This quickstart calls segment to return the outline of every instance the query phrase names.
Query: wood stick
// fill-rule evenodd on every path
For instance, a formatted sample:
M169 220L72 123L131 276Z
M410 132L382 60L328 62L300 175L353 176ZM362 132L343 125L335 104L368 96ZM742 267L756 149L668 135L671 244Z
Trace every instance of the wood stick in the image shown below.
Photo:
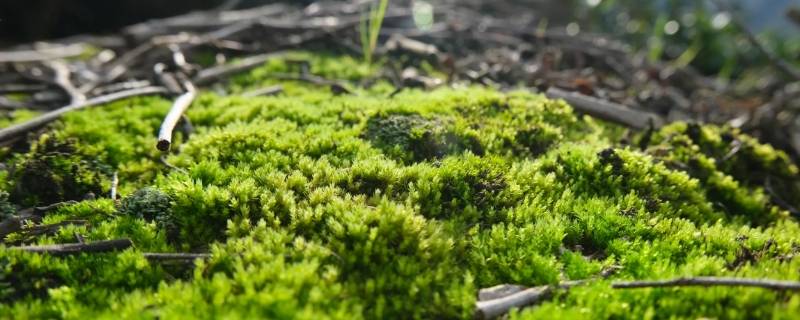
M496 286L480 289L478 295L478 301L485 301L497 299L505 297L522 291L528 289L524 286L511 284L502 284Z
M546 285L529 288L522 286L505 284L489 288L479 290L479 301L477 302L474 317L477 319L490 319L498 317L506 313L514 308L519 308L532 305L540 302L545 299L549 298L556 289L565 290L588 283L590 279L566 281L554 286L550 285ZM614 265L603 269L598 276L592 278L606 278L617 272L622 267Z
M257 89L250 91L245 92L240 95L243 97L251 97L266 96L270 96L278 94L284 91L282 85L275 85Z
M23 230L23 222L28 221L32 221L37 222L41 220L44 213L61 207L67 205L71 205L77 203L76 201L67 201L51 204L46 206L27 208L19 211L17 215L11 216L0 222L0 241L4 239L8 235Z
M160 94L166 93L166 89L159 87L147 87L123 91L93 98L81 103L68 105L64 107L45 113L35 118L22 123L10 126L6 128L0 129L0 142L4 142L22 135L26 133L39 128L58 119L63 115L69 112L80 110L88 107L111 102L136 96Z
M0 63L21 63L45 61L55 59L60 59L74 57L84 53L87 46L80 44L74 44L50 47L31 50L7 51L0 52Z
M725 277L694 277L690 278L681 278L669 280L642 281L620 282L612 284L612 287L618 289L661 287L700 286L705 287L720 286L756 287L777 290L785 290L800 291L800 282L792 281L786 281L766 279L753 279Z
M192 262L197 259L207 259L211 257L211 255L207 253L143 253L144 257L152 261L169 261L188 262Z
M47 88L47 86L43 84L8 84L6 85L0 85L0 93L4 94L7 93L28 93L37 92L43 90Z
M24 219L18 216L12 216L3 220L0 224L0 240L3 240L8 235L22 230L22 225Z
M161 125L158 136L157 149L164 151L168 151L170 148L173 132L175 127L185 112L194 100L197 94L197 92L193 84L189 81L185 81L184 85L187 91L176 99Z
M637 129L644 129L648 128L651 121L656 128L664 125L664 120L660 117L649 112L632 109L625 106L585 95L575 92L569 92L552 87L545 92L547 97L553 99L561 99L567 102L576 110L604 120L613 122Z
M274 53L270 53L252 56L233 63L201 70L194 78L192 82L198 85L204 85L214 81L226 78L234 74L243 72L257 67L262 65L271 59L286 55L282 52L278 52Z
M518 308L534 304L545 299L552 294L553 290L551 286L545 285L526 289L516 293L497 299L485 301L478 301L476 305L475 316L476 319L492 319L500 316L506 313L513 308Z
M54 71L55 75L53 82L61 88L70 98L70 104L73 105L86 101L85 95L74 86L71 80L71 73L65 62L57 60L48 62L45 64Z
M117 195L117 190L119 182L118 176L118 172L116 170L113 175L111 184L110 193L110 198L114 201L116 201Z
M62 244L35 246L29 246L11 247L8 249L16 250L20 250L28 252L48 254L58 256L71 255L83 253L97 253L117 251L129 248L133 245L132 241L129 239L116 239L112 240L107 240L88 243L78 243Z
M87 225L89 221L85 220L67 220L56 223L44 225L38 225L26 228L23 228L18 232L23 233L27 236L37 236L43 234L55 233L62 227L72 225Z

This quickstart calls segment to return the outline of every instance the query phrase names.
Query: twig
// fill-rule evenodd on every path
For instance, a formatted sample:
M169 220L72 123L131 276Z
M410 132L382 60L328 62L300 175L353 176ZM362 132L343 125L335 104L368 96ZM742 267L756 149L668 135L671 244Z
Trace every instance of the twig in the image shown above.
M514 308L519 308L532 305L550 297L553 292L557 289L564 290L568 290L573 287L583 285L590 280L584 280L568 281L560 283L556 286L548 285L526 288L522 286L505 284L485 289L479 290L479 300L476 304L475 315L475 319L490 319L498 317L506 313ZM600 271L599 278L607 278L622 268L619 266L611 266Z
M329 86L332 91L336 94L340 94L344 93L348 94L352 94L352 91L347 88L342 81L325 79L325 78L311 74L289 75L291 74L271 74L270 77L276 79L280 80L297 81L307 82L315 85L324 86Z
M70 104L73 105L86 101L86 96L74 86L70 78L71 77L71 73L67 65L61 61L50 61L46 64L55 72L54 83L57 85L70 97Z
M16 216L12 216L0 222L0 240L4 240L7 235L20 231L22 228L22 224L24 220L22 217Z
M41 127L49 123L58 119L63 115L69 112L75 111L96 105L107 103L136 96L160 94L166 93L166 89L159 87L146 87L130 90L122 91L90 99L81 103L67 106L48 112L28 121L5 128L0 129L0 143L16 138L26 133Z
M44 213L54 209L60 208L60 207L77 203L76 201L66 201L45 206L28 208L20 210L18 214L7 218L0 223L0 240L3 240L8 235L23 230L23 222L28 221L40 221Z
M796 291L800 290L800 282L763 279L731 278L729 277L694 277L692 278L681 278L670 280L618 282L613 284L612 287L618 289L658 287L700 286L704 287L717 286L729 286L756 287L777 290L791 290Z
M117 197L117 189L119 181L118 177L118 173L116 170L113 174L110 191L110 198L115 201L116 201Z
M166 154L164 154L159 158L161 163L168 168L182 173L187 173L187 171L185 169L177 167L169 162L166 157Z
M282 85L275 85L257 89L250 91L245 92L240 95L243 97L251 97L266 96L270 96L278 94L284 91Z
M28 105L25 103L17 101L7 98L3 96L0 96L0 109L13 110L26 108Z
M552 294L553 290L551 286L547 285L525 289L524 290L502 298L485 301L478 301L476 306L475 317L477 319L493 319L506 313L512 309L531 305L543 300Z
M28 93L35 92L43 90L47 88L47 86L42 84L9 84L5 85L0 85L0 93Z
M62 227L70 225L84 225L88 224L88 220L67 220L52 224L32 226L27 228L23 228L19 231L33 236L53 232L57 230Z
M168 151L170 147L174 128L183 115L184 113L194 100L197 94L197 92L193 84L189 81L185 81L184 86L187 91L176 99L161 125L158 136L157 148L162 151Z
M199 85L203 85L226 78L234 74L243 72L257 67L262 65L271 59L285 55L285 53L279 52L273 53L263 54L249 57L233 63L201 70L193 79L193 83Z
M502 284L496 286L480 289L478 295L478 301L484 301L496 299L508 296L522 291L528 289L525 286L509 284Z
M35 253L40 253L58 256L71 255L83 253L92 253L109 252L127 249L133 245L132 241L129 239L116 239L114 240L107 240L88 243L82 243L60 244L53 245L31 246L10 247L9 249L18 250Z
M74 57L82 54L85 50L85 45L81 44L70 44L72 45L58 46L54 46L45 48L41 48L33 50L25 50L0 52L0 63L20 63L44 61L55 59L60 59Z
M785 200L774 190L771 181L771 176L767 175L765 180L764 187L765 191L770 195L770 199L779 207L789 212L791 216L800 217L800 211Z
M652 120L654 127L659 127L663 125L664 121L658 116L654 114L629 108L622 105L588 96L575 92L567 92L563 90L552 87L547 90L546 94L549 98L556 99L563 99L572 106L576 110L604 120L613 122L637 129L646 129Z
M207 259L211 257L211 255L207 253L143 253L144 257L150 261L163 262L170 262L189 263L193 262L198 259Z

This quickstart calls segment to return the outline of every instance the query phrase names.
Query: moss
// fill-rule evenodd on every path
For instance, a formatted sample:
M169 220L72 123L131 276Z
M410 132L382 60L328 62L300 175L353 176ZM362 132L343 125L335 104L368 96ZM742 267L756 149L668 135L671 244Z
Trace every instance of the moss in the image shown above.
M380 80L370 88L357 87L355 95L334 95L328 88L288 81L282 96L241 98L236 93L277 82L270 74L299 72L296 60L305 60L313 74L355 82L365 81L377 71L353 59L301 53L287 59L277 59L230 82L228 96L202 93L187 113L197 130L189 137L177 136L177 149L166 158L177 170L162 165L152 140L170 103L162 98L131 99L67 115L25 155L12 155L2 185L15 206L83 197L84 192L106 193L109 172L119 171L121 203L108 199L87 200L49 212L42 224L83 218L90 224L64 227L54 234L33 238L31 244L73 243L76 232L91 241L130 237L136 246L123 252L56 258L1 248L0 318L467 318L471 317L477 288L506 283L537 285L590 278L587 285L558 293L540 306L512 313L511 318L792 318L800 309L798 297L751 288L721 288L613 290L610 281L695 276L738 276L797 280L800 266L800 225L781 208L780 199L793 205L798 172L785 155L731 128L674 124L652 133L643 151L616 144L624 129L573 113L567 104L524 91L501 92L479 87L425 91L410 89L387 99L393 88ZM140 252L183 252L211 252L211 258L191 268L176 268L148 262ZM606 281L593 278L612 264L623 268ZM39 174L35 184L27 183L20 168Z
M28 154L24 156L13 164L14 166L10 191L12 201L24 206L42 205L71 200L81 200L91 194L96 195L102 193L104 189L103 185L108 176L109 167L79 152L75 147L76 140L64 140L52 137L48 135L43 135Z
M475 154L482 155L484 151L476 136L459 136L456 132L449 130L447 120L425 119L418 115L380 115L370 118L367 123L367 128L363 135L390 156L401 161L410 162L417 162L442 158L448 155L461 153L468 150Z
M0 191L0 221L4 220L12 215L16 214L17 210L15 206L9 202L9 194L4 191Z

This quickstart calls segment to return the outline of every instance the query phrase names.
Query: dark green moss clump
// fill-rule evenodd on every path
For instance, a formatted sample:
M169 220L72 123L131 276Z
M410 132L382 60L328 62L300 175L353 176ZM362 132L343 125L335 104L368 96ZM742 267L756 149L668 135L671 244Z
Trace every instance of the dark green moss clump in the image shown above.
M468 150L474 154L481 155L485 152L476 136L460 135L450 129L447 120L441 119L426 119L418 115L409 115L393 114L391 115L380 115L370 118L367 123L367 128L364 136L389 155L402 161L411 162L417 162L442 158L448 155L461 153Z
M197 130L165 159L177 169L162 165L151 141L170 102L160 98L132 99L68 115L29 154L14 157L15 170L3 178L14 205L83 198L83 193L103 191L108 167L119 173L122 202L101 198L58 208L44 218L43 224L79 219L87 220L89 225L65 226L56 233L30 239L35 244L74 242L76 232L90 241L130 237L136 247L120 252L62 257L32 254L0 247L0 318L112 318L177 319L187 318L430 319L472 318L477 289L507 283L532 286L584 279L586 284L555 295L537 306L512 313L509 319L796 318L800 311L800 295L749 288L660 288L625 291L611 288L610 281L698 276L725 276L800 280L800 226L787 208L797 205L798 170L785 155L733 129L677 123L655 131L637 148L614 143L622 129L574 114L567 104L524 91L504 93L481 87L424 91L409 89L386 99L395 88L382 81L353 95L334 95L326 88L286 81L283 97L241 98L234 93L273 83L270 72L293 72L290 64L277 58L258 70L232 80L230 97L203 93L187 112ZM375 70L349 59L301 54L311 65L312 72L334 78L358 80ZM211 258L182 268L149 262L141 252L211 252ZM596 277L611 266L621 268L607 280Z
M9 201L9 194L4 191L0 191L0 221L4 220L10 216L16 214L17 210L15 206Z
M75 146L76 140L61 140L45 134L32 148L31 152L14 163L10 193L12 201L24 206L45 205L70 200L82 200L88 196L100 194L104 191L103 183L107 180L109 168L90 157L80 154Z

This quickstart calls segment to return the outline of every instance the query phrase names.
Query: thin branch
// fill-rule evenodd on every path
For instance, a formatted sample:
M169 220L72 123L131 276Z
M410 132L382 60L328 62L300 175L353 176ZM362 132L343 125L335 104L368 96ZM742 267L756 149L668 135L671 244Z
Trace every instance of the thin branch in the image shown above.
M130 90L122 91L90 99L84 102L77 104L72 104L43 114L25 122L11 126L6 128L0 129L0 143L19 137L31 131L39 128L58 119L63 115L69 112L80 110L89 107L97 105L104 104L119 100L137 96L160 94L166 93L166 89L159 87L146 87Z
M89 221L83 220L66 220L56 223L52 224L32 226L27 228L23 228L18 232L23 233L27 236L36 236L44 234L49 234L57 232L61 227L72 225L87 225Z
M116 201L117 197L117 190L119 182L118 173L116 170L113 174L112 179L110 191L110 198L115 201Z
M527 287L519 285L507 284L502 284L496 286L480 289L478 295L478 301L485 301L497 299L505 297L522 291L527 289Z
M508 296L496 299L485 301L478 301L476 305L475 319L492 319L507 313L510 309L518 308L534 304L545 299L551 295L553 291L552 286L546 285L526 289Z
M269 77L280 80L295 81L307 82L308 83L320 86L327 86L336 94L352 94L353 92L347 88L343 81L327 79L316 75L310 74L302 74L298 75L284 74L275 73L269 75Z
M212 256L207 253L143 253L144 257L149 260L155 262L167 262L188 263L192 263L198 259L208 259Z
M61 88L70 98L70 104L73 105L86 101L86 96L74 86L71 80L71 73L68 66L62 61L56 61L48 61L46 65L54 71L55 75L53 82Z
M45 61L56 59L63 59L77 56L85 52L86 48L84 44L71 44L69 45L48 47L31 50L7 51L0 51L0 63L21 63Z
M22 230L22 227L24 219L18 216L11 216L0 222L0 240L3 240L8 235Z
M5 85L0 85L0 93L4 94L7 93L29 93L41 91L47 88L47 86L43 84L9 84Z
M76 201L66 201L52 204L47 206L27 208L19 211L17 215L11 216L0 222L0 240L2 240L8 235L23 230L23 223L27 221L32 221L37 222L41 220L43 215L47 212L67 205L71 205L77 203Z
M664 120L657 115L644 111L632 109L622 105L574 92L569 92L552 87L546 91L546 96L552 99L563 99L568 103L576 110L601 119L613 122L637 129L646 129L651 122L656 127L663 126Z
M732 278L728 277L694 277L692 278L681 278L670 280L642 281L620 282L614 283L611 287L619 289L659 287L702 286L700 287L723 286L750 287L756 287L777 290L785 290L800 291L800 282L792 281L785 281L765 279Z
M243 97L248 97L269 96L276 95L284 91L282 85L275 85L257 89L250 91L245 92L240 95Z
M157 148L162 151L168 151L171 145L173 132L175 127L187 109L192 103L197 95L197 91L192 83L188 81L185 81L184 85L187 91L176 99L161 125L158 136Z
M500 316L515 308L520 308L536 304L550 297L555 290L568 290L573 287L582 285L589 282L589 278L584 280L568 281L563 282L555 286L550 285L546 285L529 288L523 286L506 284L479 290L479 301L477 302L474 317L477 319L492 319ZM622 268L619 266L610 266L601 271L599 275L592 278L607 278Z
M62 244L35 246L29 246L11 247L8 249L18 250L35 253L40 253L58 256L71 255L83 253L96 253L117 251L129 248L133 245L132 241L129 239L116 239L114 240L107 240L88 243L78 243Z
M276 52L248 57L233 63L214 67L202 70L194 77L192 82L198 85L203 85L226 78L234 74L240 73L260 66L272 59L286 55L282 52Z

